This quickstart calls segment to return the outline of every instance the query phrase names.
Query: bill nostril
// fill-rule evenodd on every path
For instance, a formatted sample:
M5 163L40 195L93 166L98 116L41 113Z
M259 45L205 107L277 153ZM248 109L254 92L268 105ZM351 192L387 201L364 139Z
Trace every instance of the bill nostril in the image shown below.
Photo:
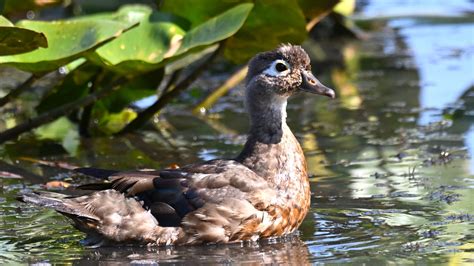
M309 84L314 85L316 85L316 81L313 79L308 79Z

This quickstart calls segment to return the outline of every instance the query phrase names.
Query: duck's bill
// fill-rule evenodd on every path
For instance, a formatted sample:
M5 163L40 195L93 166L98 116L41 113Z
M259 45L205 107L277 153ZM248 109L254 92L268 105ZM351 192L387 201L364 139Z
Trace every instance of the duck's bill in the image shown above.
M336 97L335 92L334 90L323 85L319 80L315 78L313 74L309 71L305 70L301 72L303 81L300 87L300 90L311 93L316 94L327 96L333 99Z

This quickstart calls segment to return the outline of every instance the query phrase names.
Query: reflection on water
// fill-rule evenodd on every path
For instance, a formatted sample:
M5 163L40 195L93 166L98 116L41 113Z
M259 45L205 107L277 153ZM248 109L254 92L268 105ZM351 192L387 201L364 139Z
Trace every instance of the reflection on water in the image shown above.
M416 16L439 16L443 17L448 16L461 16L466 13L474 11L474 7L471 1L467 0L452 0L448 2L441 0L426 0L422 1L410 0L386 0L382 1L370 0L371 1L361 0L362 3L367 3L363 11L364 15L368 17L377 17Z
M102 248L88 252L77 262L90 263L90 261L99 259L103 261L128 261L132 264L150 264L163 263L167 264L176 263L188 263L192 262L194 265L203 264L273 264L287 263L293 265L307 265L309 254L308 249L304 243L297 236L287 237L288 238L264 242L239 245L215 245L203 246L181 247L157 248L149 248L125 247L120 249L114 248Z
M242 103L242 91L237 90L221 100L209 118L197 117L178 108L168 111L157 124L157 130L124 137L83 140L76 156L68 156L59 143L23 138L18 142L0 146L0 156L4 161L0 166L21 169L26 180L11 178L0 178L0 261L53 262L80 264L114 264L125 261L133 264L180 263L225 264L236 263L255 264L288 262L298 266L316 262L391 263L404 264L422 260L434 263L466 263L474 261L474 205L474 117L473 22L469 17L452 21L404 17L390 19L386 27L372 33L371 40L350 42L342 50L345 67L329 70L321 75L323 82L332 79L340 97L336 101L299 96L289 102L288 122L303 145L307 158L312 180L312 207L297 236L251 244L150 249L145 247L127 247L86 250L79 243L83 236L76 231L59 215L53 212L18 204L13 197L22 190L40 189L45 177L72 182L86 182L57 169L39 166L17 158L23 156L68 162L72 164L123 169L162 167L175 163L182 165L200 160L232 156L238 153L245 140L247 121ZM397 3L405 14L417 6L418 1L399 1L370 1L361 12L371 16L385 10L379 7ZM469 10L468 1L457 0L444 9L445 1L428 1L427 10L448 10L452 16L459 16Z
M400 31L411 50L419 72L420 78L420 83L423 88L420 95L420 107L424 109L445 107L451 104L455 104L469 87L474 85L473 80L474 68L473 64L474 56L474 38L464 38L464 36L474 36L474 23L457 25L431 25L413 26ZM433 112L422 112L419 122L421 124L426 124L441 119L438 117L433 117ZM438 36L446 36L444 39Z

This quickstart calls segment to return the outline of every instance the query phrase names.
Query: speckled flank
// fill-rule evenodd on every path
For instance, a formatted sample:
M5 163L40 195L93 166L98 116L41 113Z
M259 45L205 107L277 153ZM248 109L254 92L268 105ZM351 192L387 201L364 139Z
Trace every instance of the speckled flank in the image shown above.
M272 51L259 54L250 61L247 80L246 103L250 116L251 129L243 151L235 160L215 160L186 166L179 169L167 169L156 171L117 172L104 170L78 169L81 173L108 179L109 183L87 185L82 188L100 190L85 196L70 199L38 194L25 194L19 198L24 201L53 208L72 219L78 229L88 233L88 242L97 245L108 243L137 242L157 245L215 243L224 243L278 236L290 233L296 230L306 215L310 204L310 190L305 159L301 147L286 123L286 101L302 84L302 71L310 69L309 58L301 47L286 45ZM275 75L275 70L264 72L279 62L274 60L282 60L289 65L282 74Z

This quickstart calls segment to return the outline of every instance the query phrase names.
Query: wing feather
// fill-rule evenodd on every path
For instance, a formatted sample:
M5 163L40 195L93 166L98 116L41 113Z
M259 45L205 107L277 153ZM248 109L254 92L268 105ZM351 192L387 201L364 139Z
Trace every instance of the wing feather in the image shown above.
M111 188L125 194L128 197L136 197L142 204L144 208L149 210L162 226L180 226L184 217L210 203L218 205L231 199L237 199L250 203L255 206L260 205L259 209L263 207L261 202L269 201L276 195L272 194L264 199L259 191L266 190L267 182L248 168L233 160L215 160L199 164L191 165L178 169L150 170L143 170L122 172L100 169L88 170L81 168L79 172L101 178L105 177L110 182L100 185L84 185L79 188ZM208 217L208 223L214 223L218 220L217 217Z

